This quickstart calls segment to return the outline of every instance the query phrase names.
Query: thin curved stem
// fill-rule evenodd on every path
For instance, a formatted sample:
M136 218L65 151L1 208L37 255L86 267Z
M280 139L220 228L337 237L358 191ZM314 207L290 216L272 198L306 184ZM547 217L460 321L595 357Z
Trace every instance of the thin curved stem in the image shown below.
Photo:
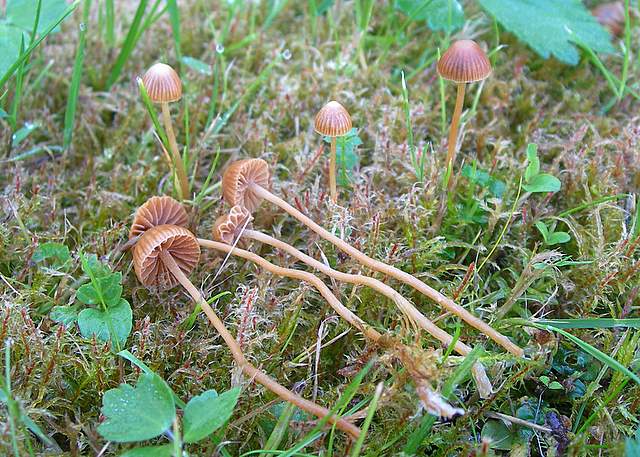
M337 203L337 184L336 173L337 151L337 137L331 137L330 163L329 170L330 193L333 203Z
M457 147L457 137L461 113L463 107L466 83L457 83L457 93L455 105L451 124L448 138L447 165L447 169L449 172L449 183L453 182L452 175L453 168Z
M178 189L181 200L188 199L189 197L189 184L183 160L178 148L176 137L173 128L168 103L161 103L162 109L163 121L172 157L172 161L178 179L179 185Z
M242 232L242 237L254 240L281 250L311 267L339 281L366 286L391 299L399 309L420 327L448 347L453 341L453 337L445 331L441 329L414 307L412 303L392 288L377 279L359 274L350 274L337 271L286 243L261 232L249 229ZM473 368L473 372L481 397L486 399L492 392L492 386L481 363L476 363ZM460 354L466 356L471 352L471 348L462 342L457 341L454 346L454 350Z
M200 305L210 321L222 337L229 348L235 361L247 376L254 379L284 400L294 404L303 410L318 417L323 418L332 414L329 410L299 396L287 389L265 373L255 367L246 360L238 343L199 291L181 270L171 255L164 251L160 251L160 256L164 264L191 296L196 303ZM359 428L343 419L332 416L328 421L336 425L339 429L357 439L360 434Z
M394 278L412 287L428 297L489 337L513 354L519 357L523 356L523 350L512 342L505 336L498 332L486 323L455 302L429 286L417 278L397 268L371 258L321 227L311 219L283 200L257 184L253 183L250 188L259 196L281 208L290 215L297 219L323 238L330 242L365 266Z

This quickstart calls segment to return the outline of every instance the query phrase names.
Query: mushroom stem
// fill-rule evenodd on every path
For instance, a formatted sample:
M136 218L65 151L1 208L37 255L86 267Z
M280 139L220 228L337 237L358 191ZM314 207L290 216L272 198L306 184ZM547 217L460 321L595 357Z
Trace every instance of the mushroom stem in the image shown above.
M283 200L257 184L251 183L251 190L258 196L276 205L311 229L321 237L330 242L365 266L394 278L412 287L428 297L489 337L513 354L519 357L523 356L523 350L512 342L506 337L453 301L415 277L397 268L371 258L321 227L311 219Z
M189 185L187 176L182 157L179 151L175 135L172 124L169 107L168 103L164 102L160 104L162 108L163 121L167 136L172 157L172 161L179 184L178 191L181 200L189 198Z
M215 313L199 291L182 271L170 254L163 250L160 254L162 262L188 292L195 302L199 304L207 316L209 320L220 334L230 350L234 359L247 376L254 379L281 398L293 404L307 412L321 418L331 415L329 422L336 425L339 429L356 439L360 434L360 429L354 425L342 419L336 418L329 410L299 396L290 391L246 360L238 343Z
M243 231L241 236L250 239L266 244L281 250L311 267L339 281L354 284L363 285L375 290L393 301L399 309L420 327L448 347L453 341L452 336L438 327L418 310L404 297L391 287L374 278L359 274L351 274L340 272L309 256L292 246L284 242L259 231L249 229ZM492 392L492 387L484 368L480 363L476 363L473 368L473 373L481 398L487 398ZM455 351L462 355L467 355L471 352L471 348L462 342L457 341L454 346Z
M337 202L336 166L337 158L337 137L331 137L330 163L329 173L330 191L331 198L333 203Z
M462 111L464 99L466 83L457 83L457 95L453 115L448 138L447 164L448 180L448 188L450 189L453 181L452 172L456 154L457 147L457 138L460 118Z

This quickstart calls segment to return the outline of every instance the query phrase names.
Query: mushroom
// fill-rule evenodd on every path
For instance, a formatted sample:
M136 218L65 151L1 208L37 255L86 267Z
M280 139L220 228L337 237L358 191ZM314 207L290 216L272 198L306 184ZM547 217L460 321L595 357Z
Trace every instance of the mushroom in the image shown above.
M180 284L184 287L194 300L203 309L209 320L220 334L231 351L234 359L245 374L258 382L284 400L293 403L301 409L320 418L330 416L329 421L356 439L360 433L359 428L343 419L336 418L329 410L303 398L295 394L255 367L246 360L239 345L199 291L187 277L199 260L200 247L197 239L187 228L174 225L159 225L147 229L139 238L133 252L133 259L136 276L144 286L165 289Z
M163 123L166 131L173 167L179 183L178 190L181 199L189 198L189 184L183 160L179 151L174 131L172 125L169 107L169 103L175 102L180 100L182 96L182 84L179 76L171 66L161 63L157 63L150 67L142 78L142 82L152 102L161 104Z
M616 1L614 2L606 3L599 5L591 11L593 15L601 25L607 28L613 36L620 36L624 29L625 19L625 7L622 1Z
M437 64L438 74L444 79L457 83L457 95L448 138L447 167L447 176L450 177L455 159L457 138L459 123L464 101L466 83L477 82L485 79L492 73L492 67L485 53L474 40L458 40L451 45L440 58ZM449 185L454 180L449 179Z
M374 278L359 274L348 274L335 270L321 262L305 254L289 244L256 230L250 229L251 214L244 208L240 206L233 206L228 214L219 217L214 225L213 232L214 240L231 245L244 239L252 240L269 245L286 253L328 276L343 282L367 286L373 289L392 300L403 313L413 322L447 346L451 344L453 340L452 336L438 327L418 310L404 297L391 287ZM473 368L473 374L481 397L486 398L492 394L492 386L481 363L476 363ZM457 340L453 348L460 354L466 356L471 352L471 347Z
M167 196L155 196L147 200L143 205L139 207L135 214L129 237L131 239L139 236L152 227L160 225L174 225L186 227L188 220L188 215L183 205L171 197Z
M290 215L297 219L321 237L330 242L363 265L392 277L412 287L431 299L486 335L516 356L523 356L523 350L487 324L450 299L415 277L395 267L373 259L329 232L292 206L266 189L269 184L269 174L268 165L263 159L245 159L234 162L228 167L223 176L222 185L223 197L230 206L241 205L251 212L256 210L262 198L282 209Z
M337 137L343 136L350 132L352 128L352 122L349 114L345 108L337 101L330 101L316 114L314 125L314 130L321 135L331 137L331 143L329 173L330 193L333 203L336 203L337 199L336 172L336 159Z

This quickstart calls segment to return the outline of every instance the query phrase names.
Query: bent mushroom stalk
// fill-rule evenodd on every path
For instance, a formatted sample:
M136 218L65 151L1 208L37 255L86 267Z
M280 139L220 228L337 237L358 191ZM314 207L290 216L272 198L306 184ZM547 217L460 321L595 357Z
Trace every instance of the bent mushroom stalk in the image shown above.
M269 183L269 174L268 165L263 159L243 159L235 162L228 167L223 176L222 187L224 199L231 206L239 205L251 212L255 211L263 198L279 207L308 227L321 237L330 242L363 265L396 279L414 288L489 337L513 354L519 357L523 355L523 350L506 337L453 301L415 277L395 267L373 259L329 232L282 199L267 190Z
M350 274L337 271L286 243L259 231L254 230L248 226L247 222L251 219L251 214L244 208L240 206L233 206L228 214L219 217L214 226L213 235L215 240L231 245L237 241L252 240L268 245L285 252L309 266L339 281L366 286L378 292L392 300L403 313L413 322L448 347L453 341L452 336L438 327L418 310L404 297L391 287L374 278L359 274ZM480 363L475 363L472 371L480 396L485 399L492 394L492 387L484 368ZM471 351L471 347L457 340L453 349L460 354L467 356Z
M175 102L180 100L182 96L182 84L178 75L171 66L161 63L157 63L150 67L142 78L142 82L152 102L161 104L162 117L168 140L171 157L171 161L179 184L178 189L178 193L181 199L189 199L189 183L183 160L178 148L176 137L173 129L169 107L169 103Z
M457 149L457 138L459 125L464 99L466 84L486 79L492 73L492 67L485 53L475 41L469 40L458 40L451 45L440 58L437 64L438 74L444 79L457 83L457 95L448 137L447 168L449 179L449 189L453 180L451 176Z
M197 264L200 254L200 248L196 237L186 228L173 225L160 225L146 229L137 241L133 252L134 268L137 276L141 283L148 287L171 288L179 284L185 288L195 302L200 305L210 321L219 333L229 348L235 361L246 375L255 380L284 400L293 403L301 409L320 418L330 416L329 422L356 439L360 433L359 428L343 419L336 418L329 410L299 396L284 387L247 361L238 343L212 309L199 291L186 276Z

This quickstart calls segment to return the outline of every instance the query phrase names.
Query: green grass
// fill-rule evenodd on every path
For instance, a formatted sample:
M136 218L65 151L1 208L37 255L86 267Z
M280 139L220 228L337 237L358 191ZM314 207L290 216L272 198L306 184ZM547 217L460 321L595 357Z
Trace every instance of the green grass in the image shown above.
M491 412L517 418L525 424L510 424L511 452L492 448L488 455L552 455L565 440L569 455L623 456L624 441L636 433L640 408L638 341L640 309L640 180L638 17L630 14L614 55L598 55L583 45L583 60L575 68L540 58L468 1L464 33L489 49L494 72L485 83L468 86L453 192L444 194L446 137L456 91L435 72L436 58L459 33L436 32L394 10L394 2L323 2L87 1L70 4L65 16L31 39L27 33L20 57L0 79L0 330L4 367L0 392L0 455L94 455L119 456L135 444L109 444L97 433L103 394L122 383L134 384L143 371L161 375L181 404L208 389L244 388L231 421L206 440L186 447L189 455L305 456L481 455ZM415 274L484 319L527 350L519 360L409 288L376 274L406 297L439 326L476 350L464 358L414 328L387 299L367 289L323 279L346 305L379 331L388 331L413 349L426 382L466 413L453 421L440 420L422 408L412 379L395 352L370 345L344 322L330 320L333 311L317 293L296 281L275 277L231 257L217 278L223 258L204 252L191 278L241 341L248 358L284 385L311 399L317 381L319 403L341 415L354 415L364 432L360 441L349 444L342 433L288 405L236 373L234 361L217 334L180 290L148 291L137 282L129 253L122 250L135 209L153 195L174 193L173 181L160 145L167 140L153 106L135 82L155 62L171 63L184 81L184 100L171 106L176 134L191 180L190 227L198 236L209 237L215 219L229 209L221 199L221 174L233 159L264 157L272 172L272 190L371 256ZM52 309L75 304L77 289L89 281L81 269L81 253L93 254L123 276L123 295L133 308L133 329L120 352L52 319ZM362 144L356 148L358 164L340 189L339 208L328 203L326 146L311 126L317 109L333 98L347 106ZM255 214L254 227L284 240L341 271L371 273L270 205L263 204ZM563 187L554 194L524 192L527 144L537 143L541 171L559 178ZM483 363L496 392L482 400L469 373L473 360ZM37 260L38 248L48 241L67 245L72 258L62 267L52 258ZM249 249L282 266L303 268L281 253L253 244ZM547 246L535 224L570 234L569 242ZM555 428L555 415L567 425L549 434L526 424ZM319 326L326 330L315 370Z

